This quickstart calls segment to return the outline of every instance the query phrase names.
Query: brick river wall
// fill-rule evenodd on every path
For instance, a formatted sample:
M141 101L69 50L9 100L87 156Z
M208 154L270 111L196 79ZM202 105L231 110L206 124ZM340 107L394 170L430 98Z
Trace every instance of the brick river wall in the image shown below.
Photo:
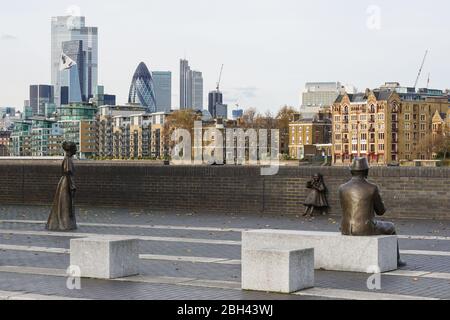
M335 167L281 167L278 176L261 176L259 167L163 166L129 162L76 162L77 205L86 206L144 208L165 211L190 211L195 212L273 214L300 214L304 209L302 203L308 191L304 186L313 173L318 172L323 174L329 190L330 214L341 214L337 191L339 186L349 180L350 174L347 168ZM371 169L370 180L379 185L390 217L405 218L443 218L450 219L450 168L393 168L381 167ZM51 205L60 174L60 161L0 160L0 205L18 204L33 205Z

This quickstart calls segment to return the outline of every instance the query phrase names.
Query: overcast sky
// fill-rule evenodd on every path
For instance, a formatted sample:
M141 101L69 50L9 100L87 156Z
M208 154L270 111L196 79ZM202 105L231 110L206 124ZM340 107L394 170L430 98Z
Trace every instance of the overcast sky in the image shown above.
M243 107L257 107L260 111L275 110L285 104L299 106L301 91L307 81L338 81L355 85L358 89L373 88L386 81L398 81L405 85L413 86L425 49L431 49L420 83L422 87L426 86L428 73L431 73L430 86L444 89L450 87L450 2L446 0L421 1L417 0L348 0L344 1L322 0L136 0L38 0L0 0L0 105L21 107L28 94L28 85L50 83L50 17L79 10L86 18L87 25L99 27L99 83L105 85L107 92L117 94L119 103L126 103L131 77L139 62L144 61L151 70L171 70L173 74L173 106L179 106L179 59L186 56L192 68L203 72L205 83L205 101L208 91L215 88L221 64L225 64L221 88L226 95L225 100L232 106L238 103Z

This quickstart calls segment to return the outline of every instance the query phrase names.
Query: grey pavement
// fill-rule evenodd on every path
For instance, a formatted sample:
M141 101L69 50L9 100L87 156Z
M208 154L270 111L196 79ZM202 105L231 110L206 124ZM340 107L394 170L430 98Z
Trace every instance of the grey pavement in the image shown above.
M48 296L91 299L143 299L158 300L162 299L197 300L208 299L253 300L330 298L325 292L332 289L342 290L358 299L358 293L368 293L377 299L403 297L450 299L450 221L416 220L395 220L400 235L415 236L418 240L402 238L400 244L402 250L413 250L414 254L405 254L404 258L409 265L401 270L402 274L382 275L381 290L373 291L366 288L368 275L355 273L316 271L316 286L323 296L293 295L279 295L266 293L244 292L238 289L241 278L240 255L241 229L259 229L263 228L305 230L338 231L340 217L334 216L308 219L298 216L218 215L203 213L165 213L140 210L97 208L80 208L77 213L80 227L75 236L86 234L112 234L140 236L140 254L192 258L194 262L174 261L159 258L140 261L140 275L153 281L105 281L82 279L82 290L67 290L65 278L53 273L56 268L60 274L69 266L69 255L65 253L50 253L51 249L69 249L70 240L75 235L47 233L43 228L49 211L49 207L2 206L0 210L0 291L33 293ZM226 264L195 262L199 258L234 259L237 263ZM155 277L174 279L172 283L158 283ZM36 274L33 268L48 270L48 275ZM188 285L181 283L183 278L195 280ZM190 242L194 238L202 243Z

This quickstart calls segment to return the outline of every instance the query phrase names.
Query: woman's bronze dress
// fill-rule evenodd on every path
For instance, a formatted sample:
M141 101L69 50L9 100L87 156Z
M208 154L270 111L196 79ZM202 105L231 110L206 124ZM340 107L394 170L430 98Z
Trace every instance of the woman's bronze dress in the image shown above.
M317 208L328 208L329 205L327 199L326 194L327 190L326 187L322 181L317 182L313 181L309 181L307 185L307 188L311 190L308 195L304 203L304 205L309 207L310 206Z
M74 165L71 157L66 156L62 164L62 176L59 182L55 196L51 213L47 222L46 229L52 231L68 231L77 229L74 204L74 199L76 188L74 180Z

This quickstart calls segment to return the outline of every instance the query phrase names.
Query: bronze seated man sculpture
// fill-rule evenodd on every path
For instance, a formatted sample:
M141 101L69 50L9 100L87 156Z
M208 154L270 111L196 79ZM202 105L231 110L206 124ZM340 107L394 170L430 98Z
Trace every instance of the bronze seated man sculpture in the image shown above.
M353 236L395 235L397 235L394 223L381 221L375 219L376 215L381 216L385 214L386 210L377 186L367 181L370 167L366 158L356 158L353 162L351 168L352 180L341 186L339 190L340 200L343 212L343 218L341 226L342 235ZM402 267L406 265L400 258L400 252L398 247L398 266Z

